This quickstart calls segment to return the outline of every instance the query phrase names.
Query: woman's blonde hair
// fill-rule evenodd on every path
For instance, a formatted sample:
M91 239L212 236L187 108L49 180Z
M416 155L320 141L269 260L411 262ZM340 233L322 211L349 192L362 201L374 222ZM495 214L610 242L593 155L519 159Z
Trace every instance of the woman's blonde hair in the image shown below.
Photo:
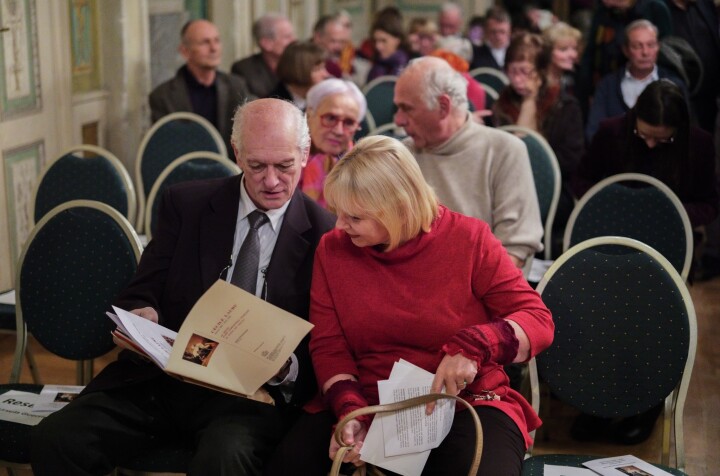
M430 231L431 225L438 213L438 202L435 192L426 182L415 159L407 148L396 139L384 136L370 136L362 139L336 164L326 179L324 193L329 208L337 213L366 217L376 220L388 231L389 241L386 251L390 251L421 233Z

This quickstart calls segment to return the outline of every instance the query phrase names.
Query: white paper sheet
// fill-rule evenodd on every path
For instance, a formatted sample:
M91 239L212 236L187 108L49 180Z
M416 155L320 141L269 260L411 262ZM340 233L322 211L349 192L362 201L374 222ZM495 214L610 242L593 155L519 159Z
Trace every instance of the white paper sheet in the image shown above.
M59 410L65 406L71 401L78 396L80 392L85 388L82 386L45 385L39 396L39 398L32 410L32 414L40 414L44 416Z
M619 456L593 460L582 464L600 475L609 476L672 476L671 474L652 465L632 455Z
M544 464L544 476L598 476L594 472L588 469L570 467Z
M372 423L361 450L361 460L405 476L420 476L431 450L416 451L411 453L391 455L386 454L386 439L384 435L384 427L390 427L395 425L395 414L377 415ZM392 387L401 388L416 388L420 385L426 388L424 394L428 393L434 375L406 361L402 360L395 363L388 380L382 383L384 389L380 391L381 383L379 381L380 403L391 403L396 400L392 399ZM442 413L449 431L454 415L454 401L444 400L439 402L433 414L435 419ZM419 409L424 417L424 406ZM391 395L390 399L386 398L388 390ZM383 423L384 419L389 420L387 424Z
M5 304L14 306L16 303L15 290L12 290L7 292L0 294L0 304Z
M177 337L177 333L171 330L158 325L153 322L114 306L112 307L116 314L106 313L117 325L119 329L136 341L143 343L143 348L149 357L153 359L161 368L165 368L169 359L173 343Z
M8 421L33 426L37 424L42 420L43 415L32 414L32 409L40 397L37 393L14 391L11 390L0 395L0 420Z

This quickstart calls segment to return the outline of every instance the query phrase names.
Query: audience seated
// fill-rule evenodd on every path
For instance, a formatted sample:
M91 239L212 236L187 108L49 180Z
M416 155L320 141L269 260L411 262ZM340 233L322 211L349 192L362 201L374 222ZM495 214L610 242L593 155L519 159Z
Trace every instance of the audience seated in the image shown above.
M371 28L371 37L373 41L375 49L371 68L368 74L367 81L369 82L380 76L389 75L398 75L406 65L409 59L408 47L406 41L404 29L401 17L389 16L383 16L374 22Z
M248 258L240 250L253 220L259 212L266 220L258 225L259 263L255 260L256 278L244 289L302 318L308 318L313 258L320 237L334 226L334 217L296 189L311 144L303 113L287 102L271 99L260 99L242 106L235 115L233 141L242 175L222 179L185 183L167 189L160 207L158 232L143 252L136 275L113 304L177 331L197 300L218 278L236 282L235 269ZM297 410L318 391L306 345L302 343L286 366L262 388L275 399L275 405L237 397L176 379L163 372L156 364L127 350L92 380L79 397L32 428L30 452L34 475L107 475L129 458L172 441L193 451L187 472L191 475L258 475Z
M337 162L352 146L352 139L366 113L367 107L365 97L355 84L349 81L335 78L331 78L318 83L309 90L307 96L307 117L312 143L309 159L302 173L299 188L323 207L327 204L323 192L324 180Z
M511 22L509 14L500 6L497 5L488 9L485 16L484 35L484 41L483 45L473 48L473 57L470 66L471 70L480 67L487 67L502 70L505 63L505 53L510 43L511 31Z
M306 94L311 87L330 76L325 66L326 54L320 47L311 42L294 42L287 46L278 64L277 73L279 80L277 87L267 96L291 101L299 108L304 111L306 106Z
M231 72L243 78L247 84L251 93L258 97L265 97L277 87L278 81L276 71L279 60L286 46L296 40L294 29L288 18L283 15L275 13L267 13L254 22L252 30L253 37L260 50L260 52L238 61L232 65Z
M585 115L589 106L589 102L600 79L624 66L626 58L623 52L623 46L626 42L624 31L627 25L638 19L646 19L655 25L658 29L658 37L661 38L672 33L672 27L669 9L664 0L601 0L597 5L593 13L593 20L589 31L586 37L587 40L579 68L577 90L576 95L580 101Z
M468 111L467 82L445 61L439 58L424 57L413 60L398 78L394 93L394 101L398 109L394 122L409 135L405 142L415 156L426 179L438 194L442 203L455 211L484 220L489 224L494 234L501 242L516 265L522 267L526 259L542 249L543 230L535 188L527 150L523 142L510 134L479 124L472 119Z
M546 139L557 157L560 167L562 179L562 190L553 226L553 236L560 239L574 204L569 183L585 151L581 111L577 100L572 96L562 92L559 84L548 81L548 71L553 48L548 44L544 43L541 36L530 33L519 33L514 36L506 55L506 70L510 83L502 92L493 106L493 118L495 125L513 124L523 126L538 132ZM559 255L561 249L559 240L552 255Z
M186 62L177 72L175 77L157 86L148 97L153 123L169 113L182 111L195 113L205 118L217 128L226 143L228 152L232 150L230 142L232 127L232 117L237 106L249 99L253 99L244 80L237 76L227 74L218 70L221 60L221 44L218 30L214 24L205 20L194 20L185 24L181 31L181 42L179 50Z
M670 71L657 65L657 61L659 49L657 29L649 20L640 19L629 24L625 29L623 51L628 60L627 65L603 77L597 86L588 115L586 130L586 137L589 142L597 130L600 121L606 118L623 114L631 108L644 88L650 83L660 78L666 78L677 84L683 91L684 98L688 98L686 87L682 80Z
M559 85L561 91L571 94L574 94L575 75L578 59L578 55L582 34L579 30L563 22L558 22L542 31L543 39L547 47L551 48L550 61L548 66L547 79L551 85Z

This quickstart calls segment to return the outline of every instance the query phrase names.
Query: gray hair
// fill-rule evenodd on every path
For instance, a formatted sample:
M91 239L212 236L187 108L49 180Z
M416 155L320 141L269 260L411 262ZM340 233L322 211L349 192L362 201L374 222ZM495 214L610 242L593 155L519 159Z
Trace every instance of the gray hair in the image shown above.
M444 14L445 13L458 13L461 17L463 13L462 8L459 4L458 4L454 2L444 2L440 8L440 12Z
M629 36L631 32L637 29L648 29L652 30L657 38L659 33L657 27L650 21L646 19L638 19L628 24L624 31L625 38L624 39L624 45L629 47Z
M305 114L293 103L285 100L275 99L277 101L282 101L293 107L285 108L294 121L296 130L297 146L302 155L308 155L311 145L311 138ZM233 124L231 136L231 143L238 149L238 153L242 154L242 133L245 127L246 114L245 112L250 101L247 101L236 108L233 118Z
M359 114L358 120L361 121L365 116L367 108L366 98L357 86L350 81L336 78L330 78L324 80L310 88L306 96L306 100L307 108L316 110L324 98L336 94L342 94L348 96L354 100L358 106Z
M466 79L445 61L445 66L436 68L428 68L422 76L422 84L418 85L422 93L425 104L431 110L435 110L439 106L438 97L444 94L448 95L453 109L464 112L468 111L467 87L468 83ZM410 61L408 66L414 66L426 61L437 61L437 58L429 57L420 57Z
M264 15L259 18L253 23L252 30L252 34L255 41L257 44L262 39L266 38L270 39L274 39L276 34L275 27L281 21L289 21L289 19L284 15L277 13L272 13L272 12Z

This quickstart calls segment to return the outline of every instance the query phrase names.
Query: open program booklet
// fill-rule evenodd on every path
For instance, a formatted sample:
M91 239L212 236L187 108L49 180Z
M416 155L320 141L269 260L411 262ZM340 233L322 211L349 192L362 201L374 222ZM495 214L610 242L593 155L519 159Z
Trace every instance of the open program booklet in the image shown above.
M114 313L107 314L118 326L113 332L116 343L146 356L167 373L185 381L227 393L238 395L273 404L273 399L261 386L278 373L297 346L313 326L305 320L287 312L225 281L219 280L200 297L177 333L153 322L113 306Z
M561 466L545 465L544 470L544 476L594 476L598 475L607 476L671 476L671 474L654 466L647 462L631 455L625 455L588 461L582 464L589 469L572 468Z

